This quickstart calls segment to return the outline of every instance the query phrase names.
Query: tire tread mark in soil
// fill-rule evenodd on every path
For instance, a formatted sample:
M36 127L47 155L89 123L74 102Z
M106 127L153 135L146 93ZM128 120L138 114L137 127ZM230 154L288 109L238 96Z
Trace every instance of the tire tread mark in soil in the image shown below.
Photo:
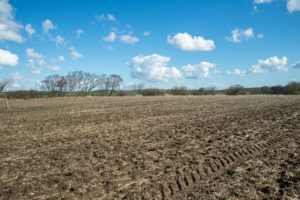
M169 182L167 185L163 184L160 185L160 190L156 191L161 194L156 194L156 196L159 195L164 199L169 199L175 196L178 192L183 190L191 185L209 178L213 178L222 174L235 167L248 159L255 154L263 150L268 148L272 145L274 145L279 142L281 142L285 139L291 139L300 140L297 136L292 135L291 133L287 133L287 134L276 137L266 141L259 144L255 144L247 146L236 151L220 157L213 161L207 162L202 166L197 167L196 171L181 173L175 182Z

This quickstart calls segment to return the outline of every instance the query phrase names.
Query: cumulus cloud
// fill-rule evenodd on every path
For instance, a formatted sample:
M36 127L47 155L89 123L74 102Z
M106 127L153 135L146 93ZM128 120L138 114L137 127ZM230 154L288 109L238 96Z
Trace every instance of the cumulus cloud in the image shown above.
M35 34L35 30L33 28L32 29L30 24L29 24L27 24L26 28L25 26L25 30L29 35L30 38L32 35L33 34Z
M260 34L256 37L259 38L263 38L263 34Z
M257 4L270 3L273 1L271 0L254 0L254 3Z
M167 38L167 43L171 44L173 47L178 48L184 51L210 51L214 49L215 48L214 41L210 40L206 40L202 37L200 36L196 37L196 36L193 37L187 33L179 33L172 37L169 35Z
M236 70L232 72L228 71L227 74L236 75L241 76L245 76L246 74L246 70L242 71L238 70L240 69L234 69Z
M300 68L300 61L298 62L297 62L289 67L293 68Z
M25 75L22 74L18 72L14 72L16 73L9 73L9 76L14 79L22 79Z
M187 72L185 73L188 78L196 79L207 78L211 75L210 69L215 67L217 65L213 63L204 62L202 62L200 63L195 65L191 65L189 63L188 65L181 68L180 70Z
M53 71L60 71L61 69L61 67L56 66L58 65L50 66L50 64L47 68Z
M166 67L168 61L169 62L170 61L170 57L166 57L155 54L151 54L153 55L145 56L142 55L134 57L130 63L125 63L132 69L131 74L132 77L151 82L168 82L169 79L172 79L176 81L180 81L184 79L183 78L182 74L179 70L174 67L169 67L171 68Z
M27 64L26 65L31 71L34 74L41 74L43 69L44 69L43 65L47 64L42 60L43 59L35 61L34 59L29 59ZM35 63L39 64L39 67L36 66Z
M125 43L126 44L130 44L134 45L134 43L139 42L139 38L135 37L136 36L133 37L129 35L121 35L120 40L120 41Z
M300 0L287 0L287 8L290 13L294 12L295 11L300 11Z
M19 24L17 24L14 20L15 14L15 10L8 2L8 0L0 0L0 41L2 42L5 40L13 41L16 42L21 43L25 41L19 33L21 28L22 30L23 28L23 26Z
M37 53L34 52L34 48L28 48L26 51L28 56L34 58L43 58L45 57L41 54Z
M110 32L108 36L107 37L103 37L103 40L107 42L112 42L116 39L117 35L113 32Z
M15 54L12 54L11 52L4 50L0 49L0 63L1 65L12 66L17 66L18 64L19 57Z
M57 25L54 26L52 22L50 21L52 20L46 19L42 24L44 32L44 33L47 32L49 31L47 30L56 29L57 29Z
M85 32L83 30L79 28L77 31L76 29L77 37L78 38L81 36L79 35Z
M142 35L147 36L151 34L151 33L147 31L146 31L142 33L144 34Z
M232 36L230 37L225 37L228 41L239 42L241 42L243 40L249 40L247 39L252 38L254 37L253 33L253 29L251 28L244 30L236 28L235 30L231 31L232 32Z
M71 51L72 59L77 60L79 58L83 57L83 55L77 52L74 47L71 46L69 49Z
M281 59L280 59L275 56L273 57L268 58L270 59L262 60L258 60L258 64L252 66L249 70L245 71L241 71L237 69L233 72L228 71L227 74L231 74L240 76L244 76L247 74L251 74L266 73L274 71L282 71L286 72L288 71L288 67L285 67L287 63L287 59L288 58L284 57Z
M288 70L288 68L284 66L287 64L287 59L288 58L284 57L281 59L280 59L275 56L273 57L268 58L270 59L262 60L258 60L259 63L257 65L253 65L250 70L247 71L248 74L265 73L271 72L276 70L281 71L287 72Z

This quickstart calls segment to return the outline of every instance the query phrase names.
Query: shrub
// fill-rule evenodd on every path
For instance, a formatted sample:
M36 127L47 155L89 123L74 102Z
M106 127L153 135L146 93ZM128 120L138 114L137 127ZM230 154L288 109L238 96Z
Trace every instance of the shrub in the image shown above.
M173 95L188 95L189 93L188 89L186 89L188 88L184 86L178 87L177 86L175 87L172 89L171 89L169 93Z
M128 95L127 92L120 90L122 91L118 91L117 94L117 96L127 96Z
M18 91L13 91L7 92L6 98L7 97L9 99L26 99L30 100L28 99L38 98L42 95L39 94L39 91L34 90L24 91L26 90L22 90Z
M246 93L246 91L244 87L240 85L237 84L237 85L230 86L229 88L225 90L225 94L228 95L245 95Z
M164 95L166 94L166 90L162 89L152 88L154 89L145 89L141 91L143 92L141 92L143 96L157 96Z

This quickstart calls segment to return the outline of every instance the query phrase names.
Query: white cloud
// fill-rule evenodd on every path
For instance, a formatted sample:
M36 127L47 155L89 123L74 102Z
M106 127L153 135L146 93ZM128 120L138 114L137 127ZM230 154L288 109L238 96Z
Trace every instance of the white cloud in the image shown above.
M131 28L132 30L132 26L130 24L126 24L124 25L128 28Z
M184 51L210 51L214 49L215 48L214 41L210 40L206 40L202 37L200 36L196 37L196 36L193 37L187 33L177 33L172 39L171 36L169 36L167 38L167 43L171 44L173 47L178 48Z
M8 87L7 86L5 90L8 91L12 90L14 88L20 88L20 86L17 81L12 81L14 82L10 83Z
M49 65L47 68L53 71L60 71L61 69L62 68L55 65L53 67Z
M58 56L58 61L60 62L65 61L65 58L62 56Z
M246 75L246 71L245 70L243 71L238 70L240 69L235 69L235 71L233 72L228 71L227 74L229 74L241 76L245 76Z
M14 72L16 73L9 73L9 76L13 78L14 79L22 79L25 75L22 74L18 72Z
M300 61L298 62L297 62L289 67L293 68L300 68Z
M70 50L71 50L72 59L77 60L77 58L79 58L83 57L83 55L78 53L75 49L75 48L71 46L69 49Z
M151 34L151 33L147 31L146 31L142 33L144 34L142 35L147 36Z
M256 12L260 11L257 9L257 6L254 6L254 11Z
M263 34L260 34L256 37L259 38L263 38Z
M119 34L122 34L126 32L126 30L120 31L116 28L114 27L110 27L112 31L114 31Z
M169 78L174 80L179 81L183 80L182 74L179 70L174 67L169 68L165 66L168 64L166 63L170 61L170 57L166 57L155 54L151 54L153 55L145 56L142 55L134 57L130 63L125 63L132 69L131 74L132 77L151 82L168 82Z
M25 30L29 35L30 38L32 35L33 34L35 34L35 30L33 28L32 29L30 24L29 24L27 24L26 28L25 26Z
M139 38L130 36L131 35L123 35L120 37L120 41L125 43L126 44L130 44L134 45L134 43L139 42Z
M0 66L0 70L4 70L4 67Z
M55 29L57 29L57 25L54 26L52 22L50 21L52 20L46 19L42 24L44 32L48 32L48 30Z
M295 11L300 11L300 0L287 0L287 8L290 13L294 12Z
M95 19L99 22L102 20L105 20L106 19L104 15L104 14L100 15L95 15Z
M37 53L34 52L34 48L28 48L26 51L28 56L30 57L37 58L43 58L45 57L41 54Z
M77 31L76 29L77 37L78 38L81 36L79 35L85 32L83 30L79 28Z
M270 3L273 1L271 0L254 0L254 3L257 4Z
M201 63L194 65L192 65L188 64L188 65L181 68L180 70L188 72L186 74L186 76L189 78L195 79L208 78L211 74L210 69L215 67L217 65L213 63L203 62L201 62Z
M0 0L0 41L2 42L5 40L13 41L16 42L21 43L25 41L19 33L21 28L22 30L23 28L23 26L19 24L17 24L14 20L15 14L15 10L8 2L8 0Z
M262 60L258 60L259 63L257 65L253 65L250 70L247 71L247 74L265 73L271 72L276 70L281 71L287 72L288 70L288 68L284 66L287 64L287 59L288 58L284 57L281 59L280 59L275 56L273 57L268 58L270 59Z
M115 21L117 21L114 16L115 15L109 14L107 14L107 16L108 20Z
M34 59L29 59L27 64L26 65L31 71L34 74L41 74L43 69L44 69L43 65L47 64L42 60L38 60L35 62L39 64L39 67L37 67L36 68Z
M12 66L16 66L18 65L18 61L19 57L15 54L12 54L11 52L4 50L0 49L0 63L1 65Z
M253 33L253 29L251 28L250 28L246 30L244 30L236 28L235 30L231 31L233 35L231 36L233 37L225 37L228 41L239 42L241 42L243 40L248 40L250 38L254 37Z
M280 59L275 56L273 57L268 58L270 59L262 60L258 60L258 64L254 65L252 65L251 69L247 70L241 71L237 69L233 72L228 71L227 74L231 74L240 76L244 76L247 74L251 74L266 73L274 71L282 71L286 72L288 71L288 67L285 67L287 63L287 59L288 58L284 57L281 59ZM296 65L298 63L295 63L295 67ZM292 65L291 67L293 68Z
M105 46L104 45L105 50L113 50L114 48L113 49L112 45L108 46L107 47Z
M55 40L54 40L56 43L57 48L58 46L58 44L66 44L64 43L65 39L66 38L63 38L59 35L58 34Z
M111 42L115 40L116 38L116 34L114 32L110 32L108 36L107 37L103 37L103 40L107 42Z

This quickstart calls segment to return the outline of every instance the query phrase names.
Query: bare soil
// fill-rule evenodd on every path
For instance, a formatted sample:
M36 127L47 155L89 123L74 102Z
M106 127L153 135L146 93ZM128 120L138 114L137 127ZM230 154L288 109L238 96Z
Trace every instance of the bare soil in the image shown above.
M9 101L10 110L6 110L5 102L1 99L0 106L0 199L141 199L300 199L300 96L218 96L182 97L168 96L166 97L113 97L69 98L23 101L17 100Z

